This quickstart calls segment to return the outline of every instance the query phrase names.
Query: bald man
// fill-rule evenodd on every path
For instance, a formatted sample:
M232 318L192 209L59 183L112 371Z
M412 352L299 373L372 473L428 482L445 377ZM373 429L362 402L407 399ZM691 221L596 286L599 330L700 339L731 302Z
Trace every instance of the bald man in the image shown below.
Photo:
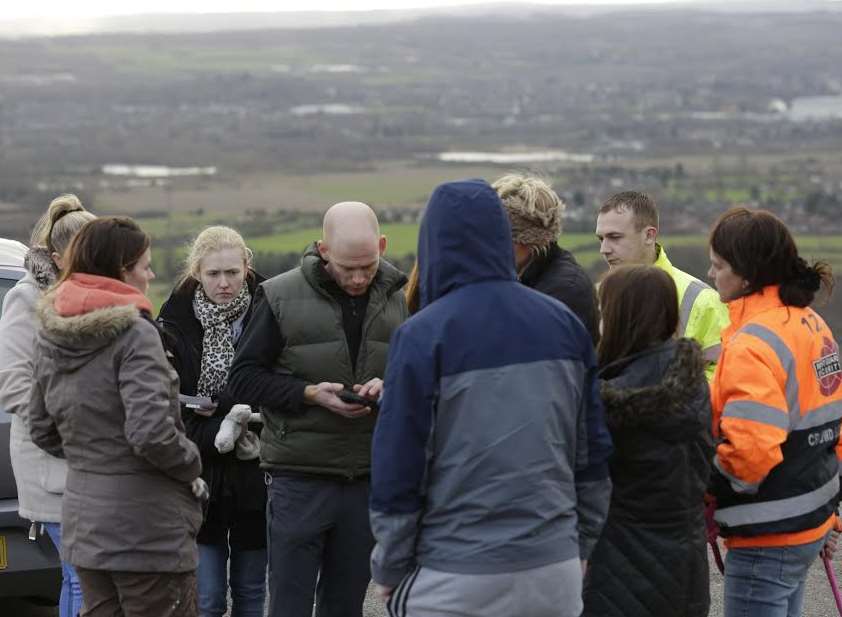
M260 406L263 416L260 456L268 487L269 616L274 617L311 617L315 589L317 617L359 617L370 577L369 556L374 543L368 519L371 440L376 418L376 407L353 402L341 391L348 389L367 400L376 401L380 396L391 334L408 316L402 288L407 278L381 257L387 245L374 212L365 203L344 201L331 207L324 216L322 239L307 247L299 267L265 281L256 292L252 317L243 334L229 375L229 384L238 402Z

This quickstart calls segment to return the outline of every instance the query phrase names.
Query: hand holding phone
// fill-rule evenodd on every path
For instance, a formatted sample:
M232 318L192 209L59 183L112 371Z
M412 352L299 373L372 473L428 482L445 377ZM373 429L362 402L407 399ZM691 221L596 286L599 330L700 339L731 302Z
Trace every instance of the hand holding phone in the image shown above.
M374 399L362 396L355 392L349 388L345 388L337 393L338 398L344 402L351 404L356 404L368 407L373 411L379 411L379 402Z

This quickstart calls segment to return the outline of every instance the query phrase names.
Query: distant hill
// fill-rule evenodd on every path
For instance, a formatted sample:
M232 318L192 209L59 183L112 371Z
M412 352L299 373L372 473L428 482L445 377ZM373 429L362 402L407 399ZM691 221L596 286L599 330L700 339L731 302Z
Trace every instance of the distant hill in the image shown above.
M288 29L305 29L387 24L443 16L479 17L498 16L526 19L536 14L586 16L651 9L664 10L684 10L691 9L735 13L773 12L778 13L804 13L820 11L842 11L842 0L679 0L673 4L651 4L643 1L638 4L608 5L559 5L502 3L408 10L347 11L343 12L315 11L256 13L155 14L97 17L74 17L0 20L0 38L9 38L116 33L208 33L213 32Z

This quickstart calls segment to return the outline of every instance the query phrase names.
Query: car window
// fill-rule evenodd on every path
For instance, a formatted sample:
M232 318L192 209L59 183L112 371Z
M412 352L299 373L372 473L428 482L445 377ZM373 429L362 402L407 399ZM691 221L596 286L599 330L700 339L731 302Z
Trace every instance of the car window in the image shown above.
M2 306L3 300L7 292L15 285L17 281L9 279L0 278L0 314L2 314Z

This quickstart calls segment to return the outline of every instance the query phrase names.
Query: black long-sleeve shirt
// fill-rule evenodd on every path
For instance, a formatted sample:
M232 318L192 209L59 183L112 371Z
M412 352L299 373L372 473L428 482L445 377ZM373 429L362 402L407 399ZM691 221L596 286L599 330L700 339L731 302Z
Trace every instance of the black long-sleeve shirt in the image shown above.
M286 344L286 340L262 290L260 287L255 295L252 315L239 343L229 374L228 386L237 400L254 406L259 405L274 409L281 413L300 414L305 388L309 383L293 375L280 374L273 370L278 356ZM348 345L352 366L355 366L362 336L362 329L370 294L354 297L349 296L336 285L323 270L325 287L341 306L343 319L343 328Z
M255 295L251 319L241 337L229 374L228 387L233 393L236 400L254 406L265 406L281 412L294 414L300 411L307 382L292 375L279 374L273 370L276 359L286 344L278 323L261 289Z

